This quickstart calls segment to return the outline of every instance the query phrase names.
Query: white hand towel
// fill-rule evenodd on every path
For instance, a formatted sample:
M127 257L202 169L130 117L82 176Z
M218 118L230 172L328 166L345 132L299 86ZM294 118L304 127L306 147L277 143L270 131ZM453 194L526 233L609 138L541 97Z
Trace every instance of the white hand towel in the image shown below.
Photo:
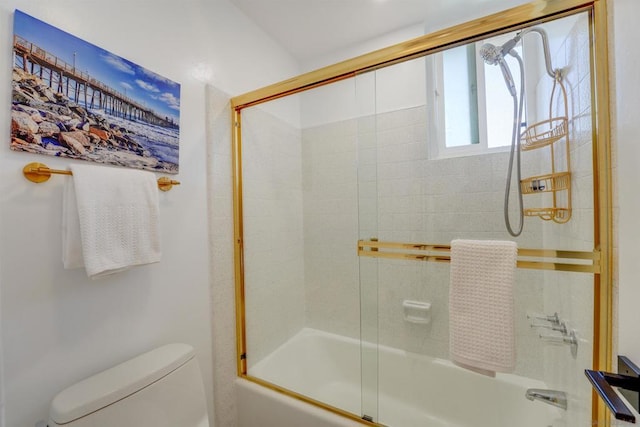
M514 304L513 286L517 261L517 247L515 242L500 241L453 240L451 245L450 290L449 300L450 332L450 354L453 362L464 367L494 376L496 372L513 372L516 362Z
M74 269L84 267L84 260L82 254L82 245L80 231L80 225L74 186L73 179L67 179L65 183L63 197L63 213L62 217L63 221L62 228L63 240L62 245L63 247L62 252L64 269Z
M73 173L73 185L69 185L65 190L63 230L63 260L67 269L80 266L83 258L88 277L95 278L114 273L134 266L159 262L161 257L159 226L159 208L157 182L153 173L137 170L81 165L72 165L71 169ZM82 258L78 256L77 235L81 238ZM76 209L73 208L73 187L75 188ZM74 227L74 223L79 223L80 233Z

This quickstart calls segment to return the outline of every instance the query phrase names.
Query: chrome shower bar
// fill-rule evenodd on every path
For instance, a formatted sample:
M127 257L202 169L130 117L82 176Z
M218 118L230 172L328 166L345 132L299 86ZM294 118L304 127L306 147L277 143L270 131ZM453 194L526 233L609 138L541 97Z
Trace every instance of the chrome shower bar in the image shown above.
M517 267L526 269L549 270L600 274L600 260L601 256L599 250L587 251L574 251L543 249L532 249L518 248L518 254ZM450 262L450 245L442 244L418 243L384 242L372 239L358 241L358 256L380 258L437 262Z
M541 36L543 45L543 50L545 61L545 65L547 73L552 79L556 79L560 70L552 67L548 36L545 30L539 27L530 27L532 28L527 28L521 31L517 34L517 38L520 39L525 35L531 32L537 33Z

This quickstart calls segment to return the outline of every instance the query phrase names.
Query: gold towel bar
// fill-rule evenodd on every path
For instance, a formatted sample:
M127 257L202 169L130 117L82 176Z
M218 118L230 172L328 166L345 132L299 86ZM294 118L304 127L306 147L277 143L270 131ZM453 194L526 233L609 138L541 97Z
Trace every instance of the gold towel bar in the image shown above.
M62 170L50 169L47 165L40 163L34 162L26 165L23 169L23 173L26 179L32 182L39 183L45 182L49 180L52 174L72 175L72 171L68 170ZM180 185L180 182L163 176L158 179L158 186L161 191L170 191L174 185Z
M592 251L571 251L540 249L528 249L518 248L518 255L517 268L564 271L573 272L600 273L600 251L596 249ZM382 242L372 239L367 241L363 240L358 240L358 255L366 257L439 262L450 262L450 245L414 243L390 242Z

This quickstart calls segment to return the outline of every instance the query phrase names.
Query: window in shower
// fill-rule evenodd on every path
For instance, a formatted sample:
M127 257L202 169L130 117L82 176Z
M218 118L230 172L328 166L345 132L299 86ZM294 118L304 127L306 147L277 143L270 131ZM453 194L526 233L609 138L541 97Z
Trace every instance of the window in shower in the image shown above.
M436 57L435 61L441 63L442 72L439 76L437 89L441 96L444 112L444 147L448 148L480 144L480 136L478 114L478 88L476 52L475 44L468 45L446 50Z
M471 155L503 150L511 145L513 119L509 117L509 112L513 110L513 101L506 87L505 82L499 67L485 64L480 54L482 44L489 43L499 46L516 35L512 33L449 49L435 55L427 61L427 96L433 105L431 121L435 124L432 129L431 158L441 158ZM516 59L508 55L504 58L512 71L515 87L520 89L520 76ZM519 55L523 56L522 44L513 48ZM526 105L522 121L523 130L526 125Z

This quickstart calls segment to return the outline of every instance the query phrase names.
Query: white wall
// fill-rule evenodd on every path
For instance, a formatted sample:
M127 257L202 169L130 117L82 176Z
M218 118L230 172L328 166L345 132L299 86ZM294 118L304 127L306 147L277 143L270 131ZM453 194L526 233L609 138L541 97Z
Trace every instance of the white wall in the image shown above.
M372 72L361 74L355 77L317 88L300 94L301 112L300 122L303 129L354 118L419 106L426 104L426 90L425 63L424 59L419 58L414 60L401 63ZM307 62L303 66L308 68L311 64L319 66L328 65L423 35L422 26L414 26L379 37L361 44L348 47L312 62Z
M64 271L60 259L61 194L65 177L55 176L46 184L35 185L24 180L20 171L27 162L42 161L55 168L66 169L72 161L9 151L8 137L0 150L0 284L5 408L4 425L28 427L47 417L49 401L58 391L81 379L156 346L169 342L185 342L195 346L203 373L210 411L213 416L213 373L212 346L218 346L216 335L212 341L211 310L218 300L211 301L209 261L206 164L204 83L212 83L229 93L238 94L298 74L297 65L290 57L225 0L206 1L74 0L51 2L44 0L4 0L0 6L1 55L4 59L0 73L0 105L10 106L10 61L12 49L12 11L16 8L181 83L181 112L180 173L176 178L183 184L161 197L163 261L97 281L89 281L83 271ZM235 410L232 404L216 406L226 422L217 424L232 426ZM9 114L5 113L0 121L0 134L9 135ZM233 277L227 274L219 285L233 289ZM219 391L232 396L232 388ZM228 220L221 227L232 227ZM221 345L235 345L223 340Z
M399 29L361 43L343 47L343 48L319 57L304 61L301 65L303 71L311 71L362 55L395 44L399 43L421 36L425 34L423 25L419 24Z

